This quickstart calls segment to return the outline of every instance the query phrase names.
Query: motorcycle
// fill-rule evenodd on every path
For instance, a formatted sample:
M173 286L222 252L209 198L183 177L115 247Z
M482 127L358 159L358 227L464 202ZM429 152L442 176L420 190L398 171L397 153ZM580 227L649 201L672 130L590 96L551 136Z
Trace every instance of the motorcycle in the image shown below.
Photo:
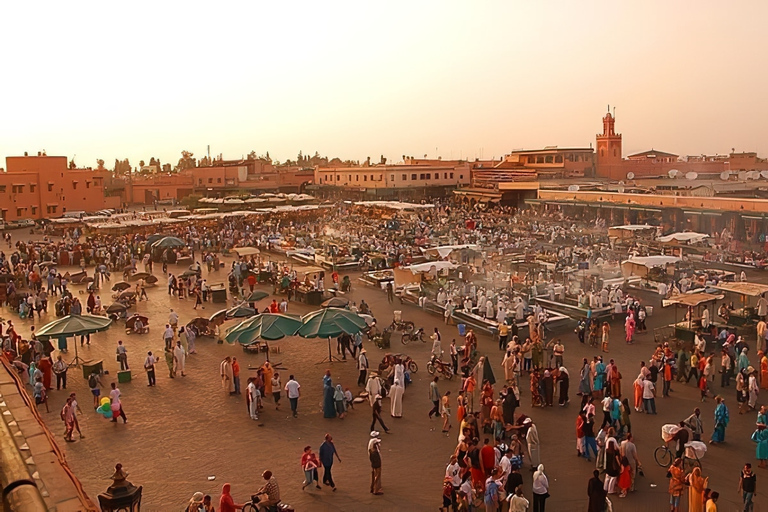
M433 355L430 360L427 364L427 370L432 376L437 372L442 374L445 379L451 380L454 375L453 367L452 363L442 361L441 359Z
M401 340L404 345L407 345L410 341L415 340L419 340L424 343L426 342L425 333L424 328L420 328L414 332L408 333L410 332L403 332Z

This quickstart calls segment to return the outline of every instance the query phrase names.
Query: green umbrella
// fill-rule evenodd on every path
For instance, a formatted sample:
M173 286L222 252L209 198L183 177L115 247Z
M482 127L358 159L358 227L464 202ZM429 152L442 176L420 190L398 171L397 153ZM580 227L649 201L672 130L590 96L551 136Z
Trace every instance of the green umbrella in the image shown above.
M86 314L84 315L69 315L49 323L44 326L35 333L37 338L44 341L53 338L64 338L73 337L79 335L86 335L105 330L111 325L112 320L107 317ZM75 359L68 365L79 367L80 364L84 362L78 355L77 344L75 342Z
M266 340L277 340L287 336L293 336L302 324L301 319L297 316L282 314L264 313L248 319L229 329L224 339L229 343L239 342L244 345L249 345L256 339L260 338Z
M261 300L269 296L269 294L263 291L258 290L254 290L245 300L245 302L256 302Z
M112 320L107 317L86 314L84 315L69 315L49 323L42 327L35 333L37 338L44 340L51 338L68 337L89 334L105 330L110 326Z
M344 333L349 334L355 334L361 331L367 327L365 320L355 313L348 310L336 308L325 308L320 310L310 313L302 317L302 325L299 329L296 334L302 337L308 338L325 337L337 337Z

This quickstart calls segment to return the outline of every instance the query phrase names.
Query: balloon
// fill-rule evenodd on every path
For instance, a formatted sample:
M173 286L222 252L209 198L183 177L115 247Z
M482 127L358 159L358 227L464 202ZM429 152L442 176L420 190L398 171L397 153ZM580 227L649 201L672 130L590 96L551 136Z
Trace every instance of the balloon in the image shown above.
M113 415L111 410L109 410L103 413L103 414L106 419L111 419Z
M111 412L111 407L109 403L104 403L106 404L102 404L97 410L98 413L104 414L107 412Z
M110 398L108 397L102 397L99 403L102 406L110 403Z

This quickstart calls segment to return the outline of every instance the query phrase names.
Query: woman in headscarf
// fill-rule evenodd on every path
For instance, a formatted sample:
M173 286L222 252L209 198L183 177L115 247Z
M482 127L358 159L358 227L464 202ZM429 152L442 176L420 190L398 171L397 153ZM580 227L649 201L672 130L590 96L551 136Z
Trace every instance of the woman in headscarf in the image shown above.
M52 370L52 363L49 357L41 357L38 363L38 369L42 372L43 376L43 384L46 390L51 390Z
M704 502L704 492L708 485L708 478L702 477L700 467L694 467L691 473L685 478L689 486L688 493L688 512L704 512L703 506Z
M602 360L602 357L599 357L595 365L594 391L599 392L601 396L605 385L606 367Z
M633 342L633 338L635 330L636 323L635 322L634 315L630 313L626 316L625 324L626 342L630 344Z
M562 406L569 402L568 392L569 390L569 374L567 369L563 365L559 369L559 374L558 379L560 387L559 388L559 405Z
M402 400L404 392L404 387L399 379L395 379L393 385L390 389L391 409L391 416L397 418L402 418Z
M42 371L38 370L36 365L34 361L30 361L28 370L29 378L29 383L33 388L36 383L36 377L39 376L42 378Z
M273 390L272 379L274 375L274 370L271 365L269 361L264 361L266 362L262 365L264 385L264 390L265 396L272 396Z
M334 402L337 413L340 419L343 419L345 415L346 409L344 392L341 385L337 383L333 396Z
M757 443L756 452L756 457L759 462L759 468L766 468L766 461L768 458L768 431L765 424L759 423L757 425L757 429L752 435L751 440Z
M615 440L612 438L606 442L604 467L605 467L606 475L604 483L604 489L607 494L615 494L616 490L617 480L620 474L621 466L621 460L619 450Z
M715 424L711 438L710 444L715 444L724 442L725 436L725 430L729 421L729 413L722 397L717 396L715 399L716 403L718 404L715 409Z
M325 418L335 418L336 416L335 400L334 399L335 389L332 382L330 370L326 370L326 374L323 378L323 412Z
M579 394L586 396L591 395L592 389L590 383L590 366L588 361L585 357L583 360L583 365L580 373Z
M236 510L242 509L245 504L236 504L231 494L231 486L229 483L225 483L222 488L222 491L219 503L219 512L236 512Z
M750 365L749 360L747 354L748 348L744 347L739 355L737 359L737 371L739 372L743 369L747 369Z
M545 512L545 506L546 500L549 496L548 490L549 486L548 479L544 472L544 464L539 464L537 469L534 473L532 486L533 498L533 508L532 512Z
M184 512L200 512L203 510L203 506L204 494L201 492L196 492L190 500L187 507Z
M554 381L551 373L549 370L545 370L543 376L542 382L543 386L544 404L549 407L553 406L554 386Z

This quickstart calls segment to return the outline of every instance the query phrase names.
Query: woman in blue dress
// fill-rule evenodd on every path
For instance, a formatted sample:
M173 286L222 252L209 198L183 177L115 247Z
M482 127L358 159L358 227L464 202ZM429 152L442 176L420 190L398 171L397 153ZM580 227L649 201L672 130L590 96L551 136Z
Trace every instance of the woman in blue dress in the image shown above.
M715 424L711 438L710 444L715 444L724 442L725 436L725 430L729 421L729 414L723 398L718 396L715 399L718 404L715 409Z
M602 357L600 357L595 365L595 369L594 390L602 393L604 388L606 371L606 366L602 361Z
M325 418L336 418L336 410L334 396L335 391L330 374L330 370L326 370L326 374L323 378L323 412Z
M756 457L759 462L759 467L764 468L768 467L766 463L768 459L768 431L765 424L757 423L757 430L752 435L751 440L757 443L756 450Z

